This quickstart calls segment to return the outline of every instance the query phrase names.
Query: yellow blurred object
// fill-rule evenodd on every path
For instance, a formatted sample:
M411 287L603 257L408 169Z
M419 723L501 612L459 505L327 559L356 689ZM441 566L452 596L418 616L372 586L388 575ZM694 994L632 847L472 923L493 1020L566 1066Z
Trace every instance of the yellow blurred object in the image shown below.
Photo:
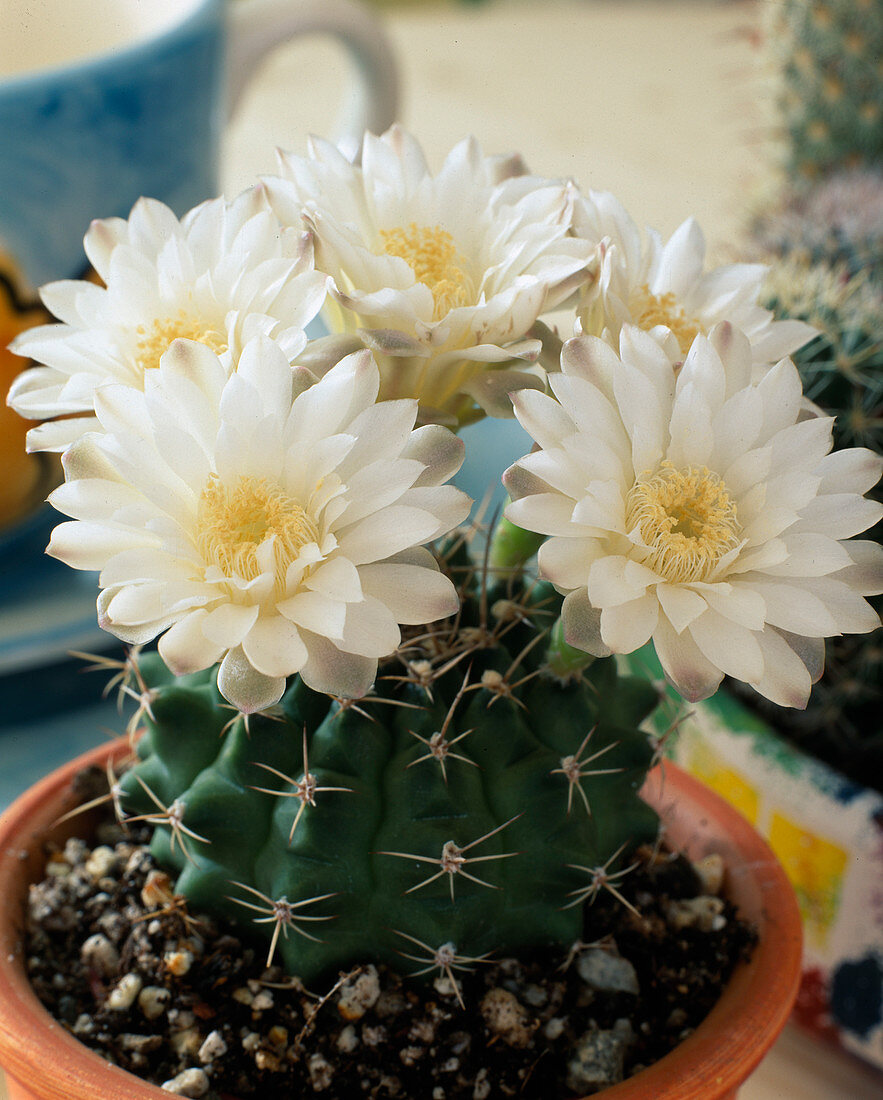
M0 526L5 526L25 512L36 502L34 498L41 472L41 467L36 457L25 453L25 435L31 424L20 417L6 405L6 395L15 376L27 365L27 361L8 350L8 345L21 331L49 320L47 313L38 302L26 300L19 290L20 283L16 265L8 255L0 252L0 396L0 472Z

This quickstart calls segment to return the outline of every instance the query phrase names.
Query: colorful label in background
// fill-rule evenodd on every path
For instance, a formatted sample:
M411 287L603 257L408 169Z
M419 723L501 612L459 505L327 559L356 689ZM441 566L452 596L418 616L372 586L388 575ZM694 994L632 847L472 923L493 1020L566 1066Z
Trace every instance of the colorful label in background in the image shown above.
M660 739L675 722L677 731L665 738L667 755L732 803L765 837L781 862L797 894L805 931L803 982L794 1019L816 1035L835 1042L883 1069L883 796L860 787L797 750L739 702L721 692L707 702L686 705L664 682L662 671L651 645L621 660L625 669L655 681L663 692L663 702L652 720L651 734Z

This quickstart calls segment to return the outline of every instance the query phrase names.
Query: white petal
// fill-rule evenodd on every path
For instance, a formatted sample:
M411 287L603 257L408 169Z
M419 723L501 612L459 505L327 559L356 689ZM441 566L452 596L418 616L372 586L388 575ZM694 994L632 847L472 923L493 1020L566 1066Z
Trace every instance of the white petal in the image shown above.
M270 678L287 677L299 671L308 660L308 651L296 626L281 615L262 616L256 621L242 641L242 650L249 663L259 672Z
M341 601L345 603L361 600L363 596L360 574L351 561L342 557L336 557L322 563L312 572L304 583L306 588L319 593L335 601Z
M401 640L400 631L393 615L385 604L371 596L367 596L362 602L346 604L346 617L342 638L338 645L343 651L371 658L385 657L396 649Z
M386 605L397 622L404 624L420 624L433 622L456 613L459 603L456 591L450 579L438 572L429 569L411 565L391 563L379 563L360 566L359 572L364 592Z
M259 610L258 606L225 603L210 611L202 622L202 629L207 639L226 650L236 648L251 628L258 616Z
M565 640L568 645L597 657L606 657L611 655L611 650L602 639L601 630L601 610L593 608L584 589L578 589L567 595L563 601L561 615Z
M679 300L686 296L693 284L701 275L704 263L705 243L703 234L697 222L691 217L681 224L666 244L661 255L658 268L651 289L656 295L672 291Z
M691 623L688 629L693 640L710 663L721 669L724 673L742 681L750 683L760 679L764 670L763 656L755 633L709 610Z
M51 556L60 559L73 568L99 571L110 557L126 550L139 548L143 546L159 546L159 540L148 532L123 529L79 521L74 521L60 524L53 529L46 552Z
M822 637L839 633L836 622L823 601L806 590L804 586L785 583L775 583L765 580L752 578L751 585L765 601L767 623L791 632L809 637Z
M594 605L598 607L610 607L631 602L643 596L648 586L656 583L659 579L655 573L641 564L621 555L610 555L600 556L591 564L588 583L588 593Z
M414 485L428 485L439 484L448 480L461 468L465 455L465 446L462 440L446 428L439 425L427 425L413 431L401 453L402 458L415 459L423 463L426 468Z
M285 689L286 679L266 676L254 669L239 647L227 653L219 668L217 681L219 690L223 697L239 711L246 714L260 712L278 703Z
M438 519L431 513L422 509L398 505L392 505L368 516L340 535L339 542L341 553L356 565L384 559L411 545L422 543L440 534Z
M853 494L833 493L813 499L801 510L799 520L795 527L795 531L818 531L835 539L845 539L862 532L880 520L883 515L883 507L877 502Z
M205 610L197 609L185 615L167 631L163 634L158 643L159 652L165 663L174 674L179 676L205 669L218 662L224 654L224 648L206 638L202 628L206 614Z
M552 537L543 543L539 551L539 566L543 576L548 578L561 590L585 589L589 576L589 571L595 556L588 540L573 538Z
M655 649L668 679L679 693L688 701L695 702L713 695L723 679L723 672L709 661L695 643L687 630L678 635L665 617L660 617L653 638Z
M649 640L656 627L659 610L659 602L654 594L643 596L630 602L612 607L605 607L601 614L601 633L604 643L615 653L628 654L639 648Z
M672 584L658 584L655 591L663 612L674 628L679 634L707 610L709 605L704 597L692 589Z
M577 536L582 530L572 522L574 503L571 499L555 493L537 493L511 502L504 511L505 517L516 526L545 535Z
M301 679L312 690L343 698L360 698L370 690L376 675L378 660L342 652L324 637L317 635L305 635L304 639L308 647L309 657L307 664L300 670Z
M876 485L883 471L883 457L866 448L847 448L833 451L820 462L816 472L822 477L819 489L820 494L865 493Z
M757 637L764 657L764 675L753 686L758 692L778 705L799 708L805 707L812 689L812 678L805 664L777 631L768 628Z
M347 604L317 592L305 590L292 597L277 604L277 611L305 630L340 641L343 631Z

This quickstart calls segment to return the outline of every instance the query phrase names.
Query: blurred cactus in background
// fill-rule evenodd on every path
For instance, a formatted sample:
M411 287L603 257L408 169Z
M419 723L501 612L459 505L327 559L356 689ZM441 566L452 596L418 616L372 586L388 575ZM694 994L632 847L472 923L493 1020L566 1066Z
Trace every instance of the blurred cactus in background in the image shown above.
M751 229L762 260L773 260L765 286L765 304L779 318L807 321L819 330L817 338L793 354L803 380L806 397L835 419L835 447L862 446L883 455L883 169L879 166L835 171L807 189L792 190L779 205L758 214ZM879 725L883 705L883 629L864 635L844 635L826 642L826 667L805 711L767 711L772 722L791 733L800 746L861 783L880 787L883 775L883 731ZM883 523L878 523L864 537L883 542ZM880 501L879 486L868 495ZM871 600L880 611L883 599ZM878 94L883 81L878 73Z
M761 5L765 21L764 40L775 85L773 95L777 116L776 131L781 140L782 167L792 180L815 180L840 167L879 163L883 154L883 86L879 64L883 51L883 0L775 0Z
M883 284L883 165L839 170L801 193L788 192L779 203L763 208L756 214L751 233L765 256L777 259L789 257L804 265L819 264L824 270L840 269L848 279L860 274L872 283ZM804 316L800 308L812 310L811 300L819 296L799 274L795 280L788 274L773 272L776 281L775 292L803 300L804 306L790 311L789 315Z

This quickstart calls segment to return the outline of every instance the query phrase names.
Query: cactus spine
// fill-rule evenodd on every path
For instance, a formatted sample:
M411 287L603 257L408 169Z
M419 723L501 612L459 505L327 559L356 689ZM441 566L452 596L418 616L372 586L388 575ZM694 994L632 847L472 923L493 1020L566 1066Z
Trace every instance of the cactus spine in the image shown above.
M178 873L176 889L197 909L232 919L266 937L289 970L308 982L353 960L385 961L407 970L401 952L433 962L442 947L459 959L574 942L582 931L582 904L615 878L628 850L656 836L657 818L637 796L653 752L638 725L658 701L654 689L642 680L619 677L612 660L598 661L565 683L546 674L546 628L556 621L561 599L548 586L515 581L484 586L462 549L448 553L447 568L459 574L463 605L458 620L434 624L407 640L378 676L375 694L353 705L327 700L293 678L277 712L244 720L223 707L210 671L174 680L155 655L139 658L146 732L139 745L140 762L120 780L124 810L154 822L153 854Z

